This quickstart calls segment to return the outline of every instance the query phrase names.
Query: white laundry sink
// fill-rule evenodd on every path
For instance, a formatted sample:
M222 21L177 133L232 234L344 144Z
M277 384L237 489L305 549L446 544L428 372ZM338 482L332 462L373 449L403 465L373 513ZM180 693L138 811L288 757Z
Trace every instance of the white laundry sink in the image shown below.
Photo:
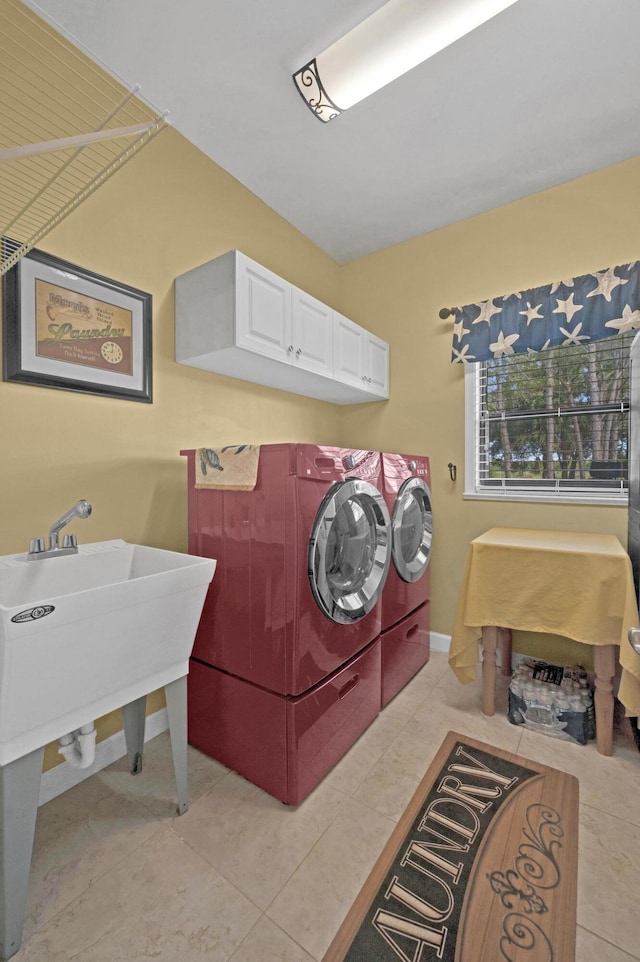
M215 570L215 560L113 540L80 546L77 554L29 561L25 554L0 557L0 765L4 765L66 734L187 674L188 663L207 590Z

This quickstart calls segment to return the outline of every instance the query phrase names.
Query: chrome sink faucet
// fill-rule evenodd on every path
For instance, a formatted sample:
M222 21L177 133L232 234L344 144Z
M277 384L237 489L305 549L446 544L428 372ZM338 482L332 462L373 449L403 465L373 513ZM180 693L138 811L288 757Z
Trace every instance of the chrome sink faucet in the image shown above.
M48 535L48 547L45 547L45 538L35 538L31 540L27 560L36 560L78 553L77 539L75 534L68 534L64 536L62 546L59 543L59 531L75 518L85 519L91 515L92 507L88 501L80 500L51 525Z

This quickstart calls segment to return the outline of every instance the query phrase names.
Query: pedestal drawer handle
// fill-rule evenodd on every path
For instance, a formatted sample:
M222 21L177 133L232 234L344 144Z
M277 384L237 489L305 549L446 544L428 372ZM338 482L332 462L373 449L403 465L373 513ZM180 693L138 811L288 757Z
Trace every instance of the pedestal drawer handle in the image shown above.
M345 684L339 691L338 696L341 700L345 697L356 688L359 682L359 676L357 673L354 677L347 682Z

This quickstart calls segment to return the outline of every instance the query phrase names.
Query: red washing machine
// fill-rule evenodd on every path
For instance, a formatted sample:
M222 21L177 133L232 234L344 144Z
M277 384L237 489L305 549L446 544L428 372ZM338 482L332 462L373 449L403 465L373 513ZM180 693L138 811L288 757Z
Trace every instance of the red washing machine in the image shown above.
M388 703L428 660L430 623L429 614L430 581L429 573L432 539L432 514L429 461L428 457L386 453L382 453L383 492L392 520L392 562L382 596L381 654L382 674L382 708Z
M297 804L308 794L366 728L379 712L381 592L391 564L390 516L382 494L382 466L380 453L300 444L279 444L260 447L257 481L252 492L195 488L195 451L182 451L188 458L189 551L217 559L216 582L208 594L193 649L189 677L189 742L288 804Z

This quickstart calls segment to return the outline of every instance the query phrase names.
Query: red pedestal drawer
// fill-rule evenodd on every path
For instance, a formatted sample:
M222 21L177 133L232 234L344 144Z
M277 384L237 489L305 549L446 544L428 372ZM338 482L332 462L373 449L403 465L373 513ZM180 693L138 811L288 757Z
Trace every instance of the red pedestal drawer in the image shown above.
M191 658L188 679L188 740L191 745L242 775L276 797L283 799L281 793L287 781L286 742L286 700Z
M381 665L382 669L381 704L382 709L397 694L429 659L430 641L429 602L422 605L392 628L382 634L380 638L381 646Z
M380 677L380 644L378 639L343 668L306 695L290 700L287 707L287 723L288 753L290 761L289 778L290 802L295 804L306 796L349 749L379 713L380 706L376 691Z
M188 681L189 743L224 764L285 803L295 805L304 799L345 753L376 717L380 708L380 642L377 638L373 643L343 667L305 694L289 698L265 690L192 659Z

